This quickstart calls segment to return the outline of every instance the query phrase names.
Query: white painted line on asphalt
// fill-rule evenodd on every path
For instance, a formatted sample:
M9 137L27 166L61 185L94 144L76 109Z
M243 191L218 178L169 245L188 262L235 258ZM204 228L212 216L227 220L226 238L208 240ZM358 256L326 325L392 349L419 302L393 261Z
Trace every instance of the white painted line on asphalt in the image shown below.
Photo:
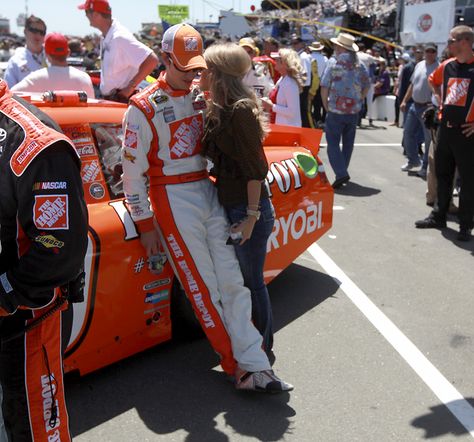
M354 146L357 147L379 147L377 146L386 147L401 147L401 144L399 143L355 143ZM321 143L320 146L323 147L327 147L327 143Z
M344 210L344 207L342 206L333 206L333 211L340 211Z
M474 409L427 358L423 354L395 325L355 284L317 244L312 244L307 250L321 266L338 284L348 297L412 368L425 383L466 429L474 439Z

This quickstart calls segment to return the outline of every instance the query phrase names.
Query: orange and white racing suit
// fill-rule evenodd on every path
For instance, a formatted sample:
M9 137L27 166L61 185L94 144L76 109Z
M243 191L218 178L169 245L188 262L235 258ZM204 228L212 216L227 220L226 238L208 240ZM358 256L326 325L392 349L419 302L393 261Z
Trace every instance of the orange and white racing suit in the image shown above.
M205 101L197 85L193 85L189 91L172 90L162 75L157 82L132 98L131 103L124 117L123 170L124 191L132 217L141 233L152 230L154 212L171 263L213 348L220 355L222 368L229 374L234 374L237 362L240 368L247 371L258 371L270 369L268 358L262 349L262 338L251 322L251 303L250 292L245 287L233 247L225 244L229 234L229 225L223 209L218 201L216 189L207 176L206 162L200 154ZM147 176L149 180L149 193L152 209L148 200Z

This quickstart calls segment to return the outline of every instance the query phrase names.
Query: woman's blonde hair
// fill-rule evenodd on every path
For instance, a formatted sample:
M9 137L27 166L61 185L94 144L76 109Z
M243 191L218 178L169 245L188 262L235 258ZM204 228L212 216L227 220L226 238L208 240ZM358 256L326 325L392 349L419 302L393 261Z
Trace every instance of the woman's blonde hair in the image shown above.
M296 80L298 84L300 92L302 91L306 78L306 75L303 69L298 53L292 49L287 48L283 48L278 51L282 63L286 66L287 70L287 75L292 78Z
M242 82L243 78L252 66L250 58L243 48L233 43L226 43L212 45L205 51L204 55L211 77L209 82L211 97L208 103L207 117L215 126L219 126L224 112L232 110L240 103L246 103L251 107L260 127L260 138L263 139L267 130L267 122L258 100L254 92Z

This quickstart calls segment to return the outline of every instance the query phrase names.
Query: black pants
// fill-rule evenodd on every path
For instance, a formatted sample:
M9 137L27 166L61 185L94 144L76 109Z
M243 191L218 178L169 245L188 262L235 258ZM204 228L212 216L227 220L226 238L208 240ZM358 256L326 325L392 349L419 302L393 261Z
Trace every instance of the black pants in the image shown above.
M322 122L324 122L326 117L326 112L324 108L322 103L321 92L321 88L318 88L316 95L314 97L312 105L313 105L313 109L312 113L313 119L315 123Z
M13 315L0 320L0 381L3 392L2 412L9 440L15 442L45 441L52 440L71 441L68 426L68 418L64 396L62 353L64 345L61 340L62 334L69 336L71 321L62 321L62 313L57 311L33 329L8 341L4 339L23 330L32 320L30 312L19 311ZM37 317L42 315L48 308L34 312Z
M453 181L456 168L458 168L461 184L459 196L459 208L458 215L461 228L473 229L474 203L474 136L467 137L463 135L460 127L451 128L447 127L444 124L440 126L438 133L438 143L435 155L435 161L436 175L438 182L437 194L438 196L438 207L434 209L433 215L436 219L445 220L447 215L452 194Z
M304 86L302 91L300 94L300 108L302 124L302 127L310 128L311 126L309 120L310 111L309 113L308 95L310 87L311 86Z

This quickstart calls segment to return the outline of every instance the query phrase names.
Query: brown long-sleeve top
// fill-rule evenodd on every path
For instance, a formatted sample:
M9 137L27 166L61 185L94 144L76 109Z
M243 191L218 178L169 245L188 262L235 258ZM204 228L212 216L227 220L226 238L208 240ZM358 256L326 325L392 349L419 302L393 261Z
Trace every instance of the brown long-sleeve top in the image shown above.
M219 200L222 205L229 206L248 203L247 192L247 183L251 180L257 180L262 182L262 189L260 199L269 197L264 183L268 170L268 166L260 136L260 130L258 122L252 111L251 104L243 102L237 104L234 108L225 111L220 124L217 128L209 121L206 126L203 141L202 154L211 160L214 166L211 171L211 175L215 176Z

